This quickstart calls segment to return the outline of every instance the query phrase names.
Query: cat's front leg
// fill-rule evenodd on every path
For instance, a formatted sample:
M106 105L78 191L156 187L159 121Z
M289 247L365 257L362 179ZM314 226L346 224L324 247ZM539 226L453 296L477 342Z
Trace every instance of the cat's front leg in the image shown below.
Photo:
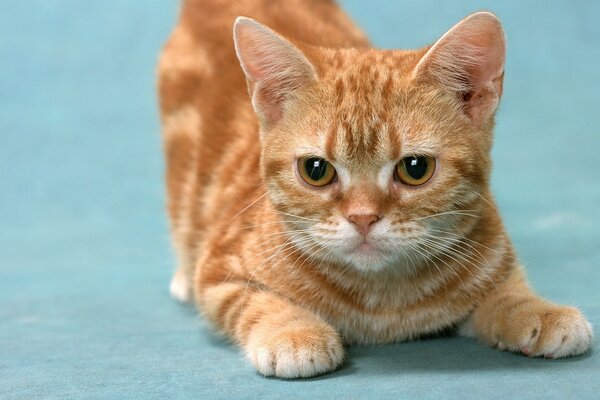
M311 377L333 371L344 361L344 350L341 338L334 328L314 314L268 291L248 286L244 283L226 282L203 288L201 296L201 310L227 335L240 345L253 365L262 375L289 378Z
M529 356L542 356L550 358L560 358L582 354L590 348L593 335L591 325L577 308L552 304L534 294L528 287L521 271L517 270L509 279L489 294L475 310L461 329L464 334L476 337L485 342L502 350L507 350L522 353Z

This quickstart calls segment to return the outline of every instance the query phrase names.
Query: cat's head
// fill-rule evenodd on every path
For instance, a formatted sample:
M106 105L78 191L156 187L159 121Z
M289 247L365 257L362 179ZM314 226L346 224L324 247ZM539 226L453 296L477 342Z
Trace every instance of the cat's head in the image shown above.
M492 13L480 12L469 16L453 27L432 46L416 51L394 51L370 49L327 49L292 43L254 20L239 17L234 26L236 50L246 77L253 106L261 124L262 171L270 198L296 245L315 257L345 263L363 271L380 270L391 266L416 264L421 257L442 254L474 224L488 187L494 113L501 97L505 55L505 37L500 22Z

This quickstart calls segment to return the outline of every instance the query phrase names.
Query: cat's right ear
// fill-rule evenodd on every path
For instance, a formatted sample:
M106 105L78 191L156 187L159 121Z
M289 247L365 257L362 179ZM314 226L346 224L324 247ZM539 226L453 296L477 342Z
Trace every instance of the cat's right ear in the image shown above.
M245 17L238 17L234 24L234 37L236 53L246 77L251 98L254 109L262 123L268 126L274 124L282 118L285 108L285 103L295 92L299 88L316 80L315 69L305 56L290 42L270 29L252 19Z

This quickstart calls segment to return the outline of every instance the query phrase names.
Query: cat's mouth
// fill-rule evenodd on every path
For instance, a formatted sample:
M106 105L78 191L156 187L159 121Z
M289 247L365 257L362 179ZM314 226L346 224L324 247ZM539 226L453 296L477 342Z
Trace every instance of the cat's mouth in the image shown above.
M362 256L367 255L373 256L374 255L381 254L381 250L374 244L372 239L370 240L365 237L350 251L351 254L356 255Z
M377 245L376 241L363 239L347 250L345 258L353 265L359 269L365 271L374 270L378 270L387 265L386 259L387 261L389 257L388 252L383 248Z

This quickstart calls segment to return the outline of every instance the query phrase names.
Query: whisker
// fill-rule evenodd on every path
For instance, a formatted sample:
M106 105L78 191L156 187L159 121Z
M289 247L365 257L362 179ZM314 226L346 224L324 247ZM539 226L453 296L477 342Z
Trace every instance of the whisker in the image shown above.
M247 230L265 226L274 225L280 225L283 223L302 223L305 221L280 220L282 221L274 221L257 224L249 225L245 226L241 228L232 229L228 227L223 229L223 231L231 231L231 232Z
M321 221L316 219L313 219L292 214L277 210L275 210L277 213L295 218L297 218L303 220L315 222L319 223L323 221Z
M289 213L271 208L265 207L263 206L258 208L262 210L261 213L252 213L247 215L259 215L263 213L279 214L299 219L314 222L318 222L316 223L322 222L321 220L310 218L302 216Z
M315 241L313 241L313 243L306 249L304 249L304 252L307 253L311 252L315 249L320 248L318 247L323 248L323 246L319 243ZM306 255L303 261L294 272L295 273L301 269L309 259L311 257L308 255ZM290 268L292 270L300 258L298 257L294 262ZM320 268L320 263L318 268Z
M407 243L408 247L412 249L418 253L424 260L428 269L430 276L433 282L433 275L429 266L431 262L438 271L445 289L447 302L449 303L448 290L446 282L446 278L445 276L435 262L433 262L429 259L428 254L423 254L423 253L418 247L418 246L411 243Z
M459 236L465 240L477 245L485 249L495 253L498 255L512 257L510 258L515 259L517 258L504 252L498 251L497 249L491 248L482 244L481 243L469 238L455 233L442 230L438 230L429 228L427 229L429 230L441 233L455 236Z
M458 257L459 259L467 262L477 269L478 272L482 274L481 278L489 280L495 287L495 282L491 279L490 275L483 270L479 264L480 259L469 253L461 253L455 248L442 245L432 240L433 239L424 239L427 240L444 255L454 260L461 267L467 270L468 273L476 280L478 279L469 268L454 257ZM485 257L481 256L482 260L487 264L490 271L493 270ZM452 241L451 243L455 245L463 244ZM443 240L446 238L435 237L439 240Z
M442 212L425 216L421 217L414 218L411 220L415 221L447 215L454 215L467 216L475 218L479 218L479 215L473 214L468 213L471 212L476 212L479 210L456 210L454 211L450 211Z
M259 249L265 245L269 243L280 239L287 236L292 236L294 232L289 231L287 232L279 232L275 234L276 236L268 240L262 242L248 251L248 254L241 259L240 262L245 261L248 257L254 255L255 257L274 250L278 245L275 246L262 251L258 253L254 253L254 251ZM283 242L293 239L291 237ZM301 230L296 232L302 232Z
M499 211L496 206L496 205L491 202L482 195L479 193L475 191L472 191L472 193L476 195L482 199L485 202L493 208L494 210Z
M291 236L282 243L268 249L260 253L256 254L249 254L257 256L269 252L276 251L264 260L257 266L254 269L251 276L249 282L253 276L263 265L267 265L268 261L269 261L274 257L287 250L294 247L298 247L297 243L304 243L309 242L313 239L309 237L305 238L300 238L300 240L295 242Z
M473 251L485 262L489 269L493 269L492 268L488 261L483 254L472 245L465 240L469 238L466 238L459 235L451 235L456 239L450 239L446 237L442 236L431 235L430 237L434 238L448 242L453 242L460 246L464 245L469 247ZM432 229L429 230L442 233L447 233L443 231ZM477 261L479 260L473 255L470 256ZM476 243L478 242L472 241Z
M447 262L435 254L431 252L428 252L428 254L440 261L448 267L452 272L459 280L465 292L467 292L466 285L465 287L464 282L460 276L452 266ZM430 249L434 250L436 249L426 243L419 243ZM440 272L441 274L441 269Z
M476 279L475 275L473 274L471 270L463 265L460 261L455 258L456 254L450 251L451 247L448 247L433 240L427 238L423 238L424 241L434 248L436 248L440 251L442 255L444 255L448 257L454 261L460 266L467 270L468 273L475 279ZM470 264L479 269L478 265L471 261L463 258L464 260L469 262Z
M278 255L290 246L293 246L293 243L286 241L277 251L270 256L264 260L255 268L253 270L245 286L244 292L242 298L241 310L243 311L245 303L245 299L248 288L254 276L261 268L264 265L274 257Z
M237 213L227 221L227 223L231 222L234 219L254 205L268 194L268 192L265 192L264 194L260 196L255 200L249 204L240 211Z

